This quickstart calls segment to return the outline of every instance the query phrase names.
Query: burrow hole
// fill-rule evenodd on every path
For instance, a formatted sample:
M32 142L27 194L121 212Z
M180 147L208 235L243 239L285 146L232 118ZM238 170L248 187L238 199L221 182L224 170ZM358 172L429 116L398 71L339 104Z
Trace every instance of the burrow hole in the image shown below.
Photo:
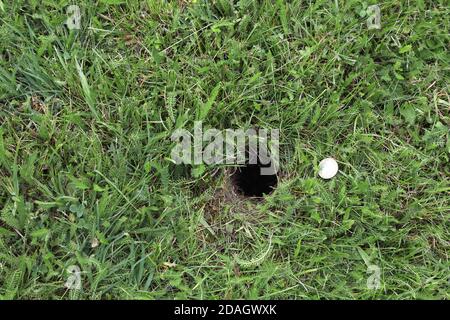
M236 191L241 194L248 197L262 197L271 193L276 188L278 181L277 174L262 174L261 169L264 168L271 168L271 163L265 165L261 163L259 158L256 164L251 164L247 161L245 165L241 167L235 168L231 174L231 181L234 186Z

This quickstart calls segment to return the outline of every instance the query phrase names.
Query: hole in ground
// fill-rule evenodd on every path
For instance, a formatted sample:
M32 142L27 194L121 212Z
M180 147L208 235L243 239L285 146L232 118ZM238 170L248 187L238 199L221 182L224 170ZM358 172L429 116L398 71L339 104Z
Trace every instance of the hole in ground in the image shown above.
M237 191L245 196L252 197L261 197L265 194L269 194L273 191L277 184L278 179L276 174L268 175L261 175L261 168L267 168L271 165L262 165L258 160L258 164L251 164L247 163L245 166L237 168L235 170L231 175L231 180Z

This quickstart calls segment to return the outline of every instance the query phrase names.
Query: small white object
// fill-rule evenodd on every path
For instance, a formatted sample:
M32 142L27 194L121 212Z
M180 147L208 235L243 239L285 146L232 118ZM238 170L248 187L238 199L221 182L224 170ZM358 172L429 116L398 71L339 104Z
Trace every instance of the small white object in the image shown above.
M319 164L319 176L324 179L330 179L334 177L337 174L338 170L338 164L335 159L331 158L327 158L322 160Z

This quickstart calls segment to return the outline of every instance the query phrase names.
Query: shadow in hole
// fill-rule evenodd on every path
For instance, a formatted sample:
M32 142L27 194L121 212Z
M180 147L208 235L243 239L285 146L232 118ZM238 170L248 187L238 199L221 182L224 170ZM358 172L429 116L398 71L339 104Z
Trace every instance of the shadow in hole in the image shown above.
M266 165L262 165L258 160L258 164L246 164L245 166L241 167L235 169L231 176L232 181L238 191L245 196L252 197L261 197L265 194L270 194L276 186L278 181L276 174L270 175L261 175L261 168L270 167L270 164Z

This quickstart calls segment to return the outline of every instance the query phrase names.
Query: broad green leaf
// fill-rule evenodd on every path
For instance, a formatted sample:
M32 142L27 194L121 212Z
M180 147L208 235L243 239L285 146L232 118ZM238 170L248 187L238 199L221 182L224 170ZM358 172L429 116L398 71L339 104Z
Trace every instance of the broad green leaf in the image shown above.
M199 120L204 120L209 112L218 95L220 88L220 83L216 85L212 91L206 103L202 105L200 109Z
M406 53L410 51L411 51L412 47L411 45L405 45L407 46L402 46L404 47L400 48L399 53L401 54Z
M49 232L49 230L45 228L43 228L32 232L31 234L32 238L42 238L46 236Z

